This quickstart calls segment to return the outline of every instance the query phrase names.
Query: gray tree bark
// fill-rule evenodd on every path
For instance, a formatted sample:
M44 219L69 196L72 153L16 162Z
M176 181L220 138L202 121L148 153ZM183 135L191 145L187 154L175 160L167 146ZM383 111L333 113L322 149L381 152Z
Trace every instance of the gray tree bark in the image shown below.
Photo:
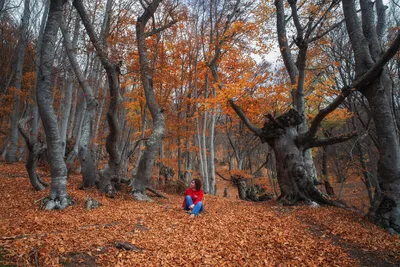
M210 131L209 144L210 142L210 163L209 184L209 193L215 195L216 193L215 169L215 145L214 147L215 135L216 115L216 108L214 107L213 106L211 114ZM215 99L216 95L216 91L214 87L213 89L212 95Z
M156 157L165 132L165 119L163 113L158 105L154 91L153 84L153 79L145 42L146 36L145 29L146 25L157 9L161 1L162 0L154 0L147 7L143 5L144 11L140 17L138 17L136 25L136 35L139 54L140 69L141 79L146 99L146 103L152 117L153 124L152 133L147 143L142 157L140 161L137 174L132 184L133 190L132 192L138 200L148 200L148 198L145 191L151 177L155 159Z
M35 96L32 96L33 100L33 104L30 105L31 118L29 118L29 115L19 121L19 130L25 141L27 145L28 149L28 157L25 164L30 181L33 188L38 191L44 189L48 184L41 180L36 170L37 168L37 163L39 156L46 152L46 145L42 142L45 140L39 140L38 136L39 134L39 113L36 98ZM49 2L47 1L43 4L45 4L45 8L41 22L38 39L37 52L35 56L36 70L36 75L39 75L40 67L39 69L41 46L42 48L43 35L49 10ZM30 122L30 132L26 129L28 122Z
M19 136L18 131L18 124L20 108L20 92L22 88L21 82L22 78L23 70L23 65L25 53L25 48L27 44L29 19L30 17L30 0L24 0L24 9L23 16L21 22L19 41L17 51L16 70L16 74L14 88L15 86L14 99L13 110L11 120L11 144L6 157L7 163L12 163L17 161L16 154L17 153Z
M202 128L201 137L201 153L203 164L203 175L204 173L203 180L203 188L205 193L209 193L209 179L207 155L207 139L206 135L207 129L207 123L208 113L205 109L202 114L203 116ZM205 88L205 96L204 96L207 100L208 96L208 75L206 75Z
M91 41L103 66L106 71L109 85L110 96L111 97L107 114L107 119L109 127L109 134L106 139L106 149L109 155L109 160L105 167L101 170L99 180L98 186L100 190L105 192L110 195L115 195L115 189L111 183L111 179L117 178L122 170L120 169L121 157L121 153L118 148L118 144L120 135L118 111L121 101L119 76L120 74L120 62L116 63L113 63L108 56L101 42L95 32L91 22L81 0L74 0L73 4L77 10L80 16Z
M391 91L391 85L388 81L385 69L385 60L392 57L399 49L400 45L400 33L398 33L388 50L384 54L382 52L378 36L382 36L383 14L378 12L378 19L379 25L378 29L375 24L375 20L374 3L364 0L360 1L362 16L361 24L358 18L354 0L343 1L343 9L347 29L355 59L355 68L356 78L364 77L368 77L368 83L363 83L356 88L367 98L369 106L371 110L371 115L374 121L378 138L379 161L378 164L378 181L381 192L375 196L374 205L370 211L370 216L373 221L385 228L391 228L400 233L400 154L399 137L397 133L397 129L388 91ZM379 69L375 69L379 63L382 63Z
M71 66L80 85L84 93L86 102L86 110L84 114L81 133L81 137L79 141L79 153L78 153L81 165L81 171L83 178L83 187L86 188L94 187L97 180L97 170L94 156L92 152L91 146L93 134L93 125L96 115L97 103L92 89L85 78L80 68L75 55L73 52L74 48L65 25L64 19L61 19L60 26L64 39L64 43Z
M63 209L72 204L67 194L67 169L63 158L62 143L59 135L57 117L53 107L51 92L51 83L53 62L55 55L55 50L59 25L62 15L64 1L60 0L51 0L49 12L47 21L43 36L43 41L41 51L41 56L36 88L36 95L38 103L39 111L43 124L46 136L51 175L51 186L50 195L47 200L45 206L46 209Z
M71 69L68 74L69 79L67 89L65 93L63 104L63 109L62 113L61 126L60 133L62 141L64 148L64 152L66 147L67 133L68 124L70 116L72 103L72 100L74 85L72 77L73 75ZM75 48L76 50L79 33L79 17L76 13L75 21L75 25L73 34L73 38L71 46L71 52L72 54L74 50Z
M282 57L292 85L296 85L296 89L292 91L293 106L301 115L305 116L305 109L304 88L306 73L306 65L308 44L316 39L311 37L313 30L317 28L318 24L324 22L324 16L318 19L311 16L308 22L308 25L301 25L299 17L297 13L297 1L288 1L291 9L291 17L293 20L296 30L296 34L295 43L299 50L297 57L297 61L295 62L292 56L292 51L288 42L288 39L286 31L286 23L283 0L275 0L274 4L276 7L278 41ZM305 162L304 163L310 178L317 184L318 180L314 163L312 156L311 150L306 150L304 158ZM306 119L299 127L301 133L306 132L308 128ZM338 4L338 1L332 1L330 8ZM313 19L317 23L310 27L313 24Z
M145 131L147 127L147 114L148 114L147 110L149 109L145 105L142 117L142 126L141 135L141 139L139 143L139 151L137 159L135 164L135 168L132 171L132 177L136 177L140 161L143 155L143 148L145 145L145 140L144 142L145 136Z
M43 190L48 184L41 180L39 174L36 172L38 159L41 154L45 152L46 148L44 144L38 140L37 134L30 134L26 128L28 121L34 119L27 116L19 121L19 130L21 134L25 140L28 148L28 156L25 164L32 187L37 191Z

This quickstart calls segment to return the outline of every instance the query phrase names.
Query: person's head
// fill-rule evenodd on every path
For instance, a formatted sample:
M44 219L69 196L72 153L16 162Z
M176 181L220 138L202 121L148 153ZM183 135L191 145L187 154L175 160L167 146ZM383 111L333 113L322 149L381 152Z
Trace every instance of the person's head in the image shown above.
M200 180L198 179L193 179L191 182L190 187L195 190L196 190L196 191L201 189L202 184Z

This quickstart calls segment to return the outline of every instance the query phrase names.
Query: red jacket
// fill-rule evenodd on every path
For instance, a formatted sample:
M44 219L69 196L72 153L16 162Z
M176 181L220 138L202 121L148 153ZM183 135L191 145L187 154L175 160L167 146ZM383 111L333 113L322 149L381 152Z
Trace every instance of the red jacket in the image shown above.
M202 201L204 194L203 190L197 190L197 191L191 188L188 188L185 193L185 198L187 195L191 196L194 205L195 205L199 202ZM184 203L185 201L184 199L182 206L183 207L184 207Z

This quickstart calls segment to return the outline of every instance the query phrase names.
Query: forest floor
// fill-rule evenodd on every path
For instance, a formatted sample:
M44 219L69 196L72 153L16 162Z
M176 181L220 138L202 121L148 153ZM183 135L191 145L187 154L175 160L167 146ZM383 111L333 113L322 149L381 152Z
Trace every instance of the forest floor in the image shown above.
M254 203L237 200L233 193L227 199L220 196L205 196L205 213L195 218L191 218L181 208L182 196L168 195L169 199L153 198L155 202L140 202L133 200L126 187L114 198L108 198L95 190L87 191L79 190L81 180L79 175L72 175L68 182L68 191L76 204L62 211L45 211L39 209L41 200L48 195L49 189L36 193L31 187L23 164L6 165L0 162L0 266L353 266L400 266L400 236L393 236L367 221L360 211L354 210L344 210L331 207L312 208L307 206L285 207L274 201ZM85 210L85 202L88 196L100 201L102 206L93 210ZM129 242L135 246L134 251L127 251L116 248L116 242ZM356 190L351 186L346 186L350 190ZM43 173L45 180L50 178ZM230 192L234 192L234 188L230 187Z

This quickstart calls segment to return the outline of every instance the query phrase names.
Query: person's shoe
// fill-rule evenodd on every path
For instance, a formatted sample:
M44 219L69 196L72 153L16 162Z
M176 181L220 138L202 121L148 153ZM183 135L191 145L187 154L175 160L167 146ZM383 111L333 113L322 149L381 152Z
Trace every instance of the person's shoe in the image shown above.
M193 214L189 214L191 215L188 217L193 218L195 217L195 214L191 213Z

